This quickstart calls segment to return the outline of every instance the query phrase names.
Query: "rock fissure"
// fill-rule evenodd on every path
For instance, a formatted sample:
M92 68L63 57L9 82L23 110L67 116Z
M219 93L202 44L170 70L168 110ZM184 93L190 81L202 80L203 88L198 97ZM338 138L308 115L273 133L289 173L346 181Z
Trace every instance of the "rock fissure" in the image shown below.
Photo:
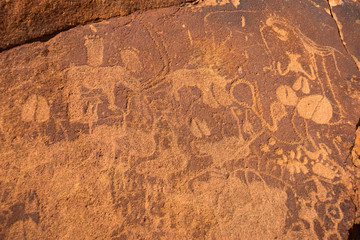
M327 1L329 8L330 15L331 17L334 21L337 28L338 34L340 38L342 44L346 52L353 60L358 70L360 71L360 67L357 62L354 58L353 56L349 51L344 40L344 38L343 34L341 30L341 24L338 20L335 13L333 11L331 2L330 1L332 0L327 0Z
M73 28L114 18L127 16L137 12L173 6L182 6L189 3L197 4L198 0L180 0L148 2L140 2L125 0L114 2L109 1L108 3L94 1L89 3L85 1L79 6L72 5L68 6L65 2L59 1L51 6L44 6L45 0L38 3L34 9L38 8L38 13L34 14L31 9L34 3L30 1L24 1L17 5L8 1L4 3L0 1L0 22L4 22L2 26L0 24L0 53L22 45L37 42L46 42L60 33L67 31ZM73 11L77 8L79 8L74 16L70 14L64 15L58 13L62 8L66 14L66 10ZM50 21L51 18L55 18L53 22ZM75 9L66 9L71 7Z
M359 228L360 220L360 191L359 193L360 184L355 181L354 181L353 185L354 191L354 195L352 200L355 206L356 212L354 224L353 228L350 231L356 232L355 236L360 236ZM356 168L360 168L360 118L359 121L356 126L356 130L354 143L352 147L350 149L350 157L353 164ZM349 237L349 239L356 239L358 238L353 238ZM354 234L353 232L350 236Z
M58 35L65 32L77 27L84 26L88 25L89 24L97 23L102 21L107 20L118 17L122 16L121 15L117 15L107 18L105 18L90 20L84 23L82 23L75 25L67 26L60 30L52 32L53 33L45 34L43 35L35 38L29 39L23 42L18 44L10 45L6 48L2 49L0 47L0 53L8 51L14 48L19 47L24 45L33 43L38 42L47 42L54 38ZM128 15L134 14L137 13L135 12ZM124 25L128 23L127 21ZM130 19L129 23L131 21Z

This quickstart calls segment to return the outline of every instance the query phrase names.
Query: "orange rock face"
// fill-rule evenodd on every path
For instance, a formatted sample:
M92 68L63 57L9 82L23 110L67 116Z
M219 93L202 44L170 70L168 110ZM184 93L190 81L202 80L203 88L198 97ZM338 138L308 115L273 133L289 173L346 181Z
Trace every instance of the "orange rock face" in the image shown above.
M187 2L191 2L191 0L97 0L93 1L87 0L74 0L70 1L64 0L51 1L47 0L39 0L35 1L29 0L0 0L0 51L6 49L22 44L34 41L45 41L50 38L55 34L81 24L117 16L124 16L139 10L146 10L155 8L166 7L183 4Z
M0 53L0 210L0 239L278 239L346 239L356 219L357 191L359 180L359 136L354 146L356 128L360 115L360 74L351 52L343 46L336 23L330 14L328 3L316 4L312 1L298 3L273 0L267 5L260 1L209 1L195 5L154 10L81 26L59 34L46 42L35 42Z

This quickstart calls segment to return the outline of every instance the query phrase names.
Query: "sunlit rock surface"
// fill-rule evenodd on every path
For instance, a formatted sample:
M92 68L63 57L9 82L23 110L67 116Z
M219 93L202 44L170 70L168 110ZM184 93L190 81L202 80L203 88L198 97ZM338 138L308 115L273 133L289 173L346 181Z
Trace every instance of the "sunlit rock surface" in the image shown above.
M356 64L358 43L350 34L345 37L346 46L339 34L339 29L326 1L241 1L206 1L198 4L154 10L82 26L63 32L46 42L34 42L0 53L0 239L296 239L347 239L349 230L357 219L356 210L360 145L355 144L356 127L360 116L360 74ZM344 1L342 5L359 14L359 3Z

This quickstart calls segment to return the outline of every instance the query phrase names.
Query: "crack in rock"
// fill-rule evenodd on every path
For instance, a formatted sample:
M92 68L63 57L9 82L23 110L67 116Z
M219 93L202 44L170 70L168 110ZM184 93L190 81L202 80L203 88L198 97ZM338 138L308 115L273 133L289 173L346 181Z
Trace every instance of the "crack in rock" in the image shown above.
M358 63L354 57L349 51L346 45L343 34L341 30L342 29L342 25L337 18L332 8L333 6L337 6L342 4L342 1L331 0L327 0L327 1L329 8L329 12L336 25L341 42L346 52L350 55L354 62L358 70L360 71L360 67Z
M36 4L28 0L26 1L12 1L0 2L0 35L0 53L22 45L37 42L46 42L62 32L69 30L78 26L82 26L90 23L94 23L113 18L126 16L139 11L148 11L148 10L174 6L180 7L188 3L196 4L199 0L159 0L139 2L127 0L117 1L110 1L101 3L96 1L89 1L85 0L82 5L77 5L64 1L49 3L45 0L43 0Z

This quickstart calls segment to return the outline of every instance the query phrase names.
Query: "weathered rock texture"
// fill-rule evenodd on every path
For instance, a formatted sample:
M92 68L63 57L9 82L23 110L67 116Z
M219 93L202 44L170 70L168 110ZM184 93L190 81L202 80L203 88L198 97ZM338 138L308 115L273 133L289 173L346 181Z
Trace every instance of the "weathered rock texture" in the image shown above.
M338 28L339 35L347 52L353 59L357 65L358 70L360 71L360 46L359 42L360 36L360 1L356 0L340 1L342 0L329 0L330 12Z
M346 239L356 217L356 187L359 182L358 147L354 146L356 128L360 111L360 75L353 58L345 49L327 2L297 1L207 1L195 6L160 9L78 27L59 34L48 42L37 42L17 47L0 54L0 138L2 143L0 153L0 239L84 239ZM346 47L357 48L349 34Z
M144 10L154 8L165 7L182 4L194 0L92 0L58 0L54 1L44 0L0 0L0 50L6 49L27 42L37 40L45 40L52 35L69 28L91 21L110 18L110 17L127 15L137 10Z

